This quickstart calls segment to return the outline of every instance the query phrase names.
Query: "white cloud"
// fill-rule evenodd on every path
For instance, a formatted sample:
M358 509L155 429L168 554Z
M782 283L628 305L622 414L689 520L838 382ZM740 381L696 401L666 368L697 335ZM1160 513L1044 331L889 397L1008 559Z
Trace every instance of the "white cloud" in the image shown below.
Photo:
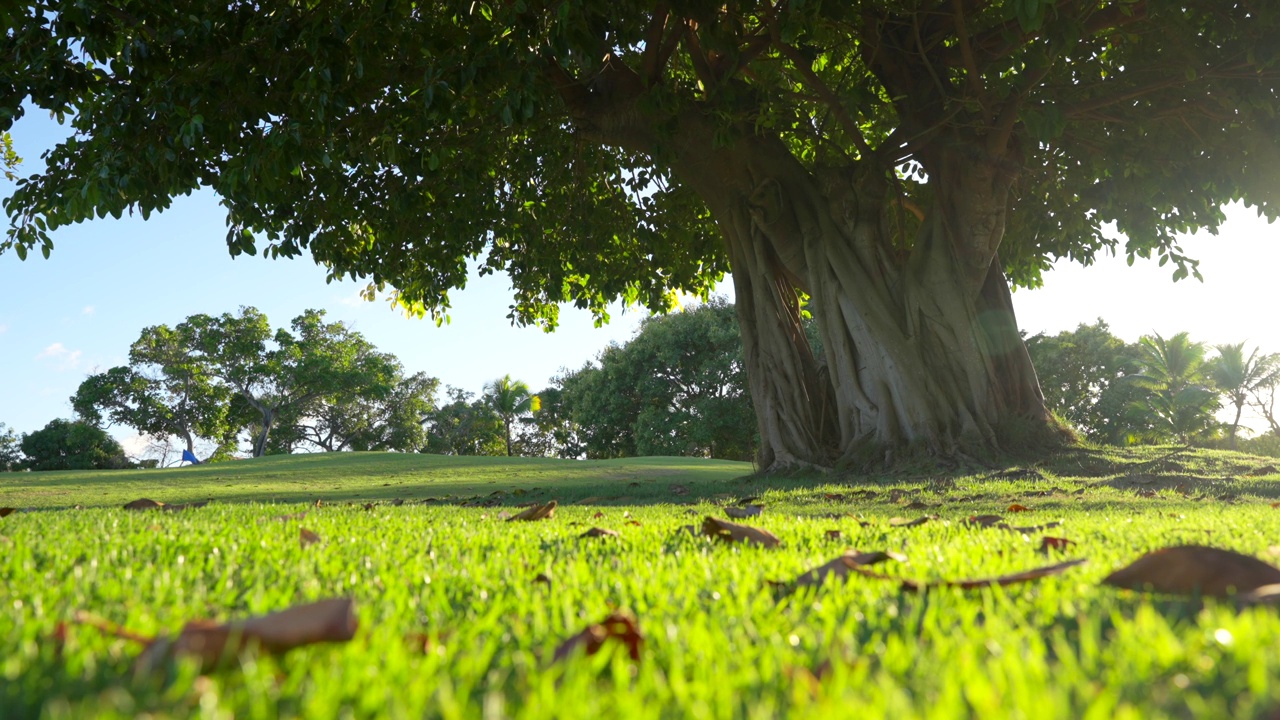
M87 305L82 309L82 314L87 315L92 315L96 312L96 308L92 305Z
M58 341L48 346L35 357L36 360L51 360L55 365L56 369L62 371L75 369L78 365L83 353L79 350L70 350Z

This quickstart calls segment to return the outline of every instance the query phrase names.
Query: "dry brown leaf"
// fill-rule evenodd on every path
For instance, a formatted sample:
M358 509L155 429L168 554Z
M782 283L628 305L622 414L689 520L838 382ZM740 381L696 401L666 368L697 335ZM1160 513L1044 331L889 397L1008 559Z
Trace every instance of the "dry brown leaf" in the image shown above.
M826 530L825 534L826 538L830 540L838 540L842 538L842 531L838 529Z
M919 500L915 500L903 506L904 509L927 509L931 506L929 504Z
M759 528L733 523L708 516L704 519L702 531L705 535L731 542L745 542L751 544L757 544L767 548L777 547L781 541L770 532Z
M835 493L824 493L824 499L830 501L842 501L846 499L846 495Z
M1003 586L1021 583L1061 573L1068 569L1086 563L1087 559L1077 559L1052 565L1012 574L990 578L963 580L945 580L929 582L909 580L902 580L867 570L857 566L850 568L851 571L870 578L900 581L902 591L913 592L935 587L952 587L962 589L974 589L996 585Z
M592 624L568 639L557 648L553 657L553 662L558 662L574 654L580 647L589 657L599 651L608 639L614 638L626 645L631 660L639 660L643 642L643 638L639 631L636 619L628 613L619 611L611 614L599 623Z
M598 527L593 527L578 536L582 538L609 537L620 537L620 534L616 531Z
M540 573L534 577L532 582L535 584L546 584L549 588L552 584L552 579L545 573Z
M744 519L761 515L763 509L763 505L748 505L743 507L727 507L723 510L727 516L734 519Z
M936 519L936 516L928 515L910 520L899 517L890 518L888 524L893 527L912 527L921 525L931 520Z
M1043 552L1047 552L1051 550L1067 550L1071 546L1076 544L1075 542L1066 538L1059 537L1043 536L1039 551Z
M153 500L144 498L129 502L122 509L131 510L141 510L158 509L163 508L166 504Z
M1240 599L1243 603L1251 605L1256 604L1266 604L1271 605L1280 604L1280 584L1272 584L1262 586L1240 596Z
M1248 593L1266 585L1280 584L1280 569L1254 557L1212 547L1190 545L1170 547L1148 553L1131 564L1112 573L1102 580L1105 584L1128 589L1177 594L1199 593L1206 596L1225 597L1233 592Z
M199 661L203 670L209 670L234 657L245 648L257 647L267 652L279 654L300 646L324 642L343 642L351 640L358 626L353 599L338 598L297 606L263 616L224 623L209 621L188 622L177 635L148 638L96 619L83 612L76 614L76 622L90 625L115 636L139 642L146 646L134 665L140 673L151 672L175 657L190 657Z
M673 495L682 496L688 494L689 490L686 486L680 485L671 485L669 489Z
M321 538L317 533L305 528L300 528L299 537L301 546L305 548L310 545L321 542Z
M545 504L532 506L520 513L507 518L506 522L519 521L533 521L552 518L558 501L552 500Z
M1028 512L1032 509L1020 504L1014 503L1007 508L1007 512Z
M996 526L998 528L1025 534L1030 534L1061 526L1060 520L1047 523L1033 526L1012 526L1002 523Z
M702 534L697 526L693 525L684 525L676 532L677 536L687 533L688 534L696 537Z
M883 551L860 553L853 551L849 551L844 554L822 565L804 572L788 585L792 589L806 587L816 587L822 584L828 577L833 576L838 579L845 579L854 568L868 566L892 559L905 563L906 557L898 553Z
M11 507L0 507L0 518L7 517L7 516L16 512L16 509Z
M970 516L965 523L984 527L989 527L1003 523L1003 516L999 515L978 515L974 516Z
M631 519L626 521L625 525L637 526L641 526L641 522L635 519Z
M602 511L598 511L591 517L594 519L599 519L605 517L605 515Z
M596 504L600 502L602 498L598 496L590 496L571 503L574 505L585 505Z

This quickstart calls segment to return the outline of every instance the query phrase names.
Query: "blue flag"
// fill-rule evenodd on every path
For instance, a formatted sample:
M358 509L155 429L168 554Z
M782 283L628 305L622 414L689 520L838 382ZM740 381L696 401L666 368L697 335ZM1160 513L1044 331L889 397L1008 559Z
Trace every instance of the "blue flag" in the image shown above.
M199 464L199 461L194 455L191 451L184 449L182 453L182 461L189 462L193 464Z

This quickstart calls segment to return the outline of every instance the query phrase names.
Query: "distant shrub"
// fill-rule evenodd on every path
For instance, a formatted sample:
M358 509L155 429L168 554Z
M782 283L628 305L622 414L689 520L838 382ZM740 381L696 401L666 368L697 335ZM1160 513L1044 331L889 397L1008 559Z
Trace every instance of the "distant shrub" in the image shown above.
M94 469L122 469L132 467L121 446L102 429L85 422L55 419L39 431L24 435L21 441L21 449L26 458L24 465L34 471Z
M1243 452L1257 455L1261 455L1280 458L1280 435L1268 434L1253 438L1241 439L1238 442L1238 449Z

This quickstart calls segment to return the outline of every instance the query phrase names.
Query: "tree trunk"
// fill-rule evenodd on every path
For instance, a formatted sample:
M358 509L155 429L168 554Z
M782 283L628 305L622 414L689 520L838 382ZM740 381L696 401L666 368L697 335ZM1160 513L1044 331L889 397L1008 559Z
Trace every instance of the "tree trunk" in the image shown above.
M252 457L261 457L265 456L269 435L274 423L276 413L276 409L263 406L258 407L262 417L262 425L260 430L255 438L252 451Z
M807 171L779 142L753 139L676 166L677 173L707 200L727 242L737 297L737 306L761 443L759 462L765 470L891 460L899 449L913 447L942 455L997 450L1033 437L1050 438L1052 425L1013 312L1009 290L996 252L1003 235L1009 179L996 162L939 153L930 169L933 195L929 213L909 220L883 180L854 166L819 175ZM805 337L801 314L811 310L823 345L816 357Z

